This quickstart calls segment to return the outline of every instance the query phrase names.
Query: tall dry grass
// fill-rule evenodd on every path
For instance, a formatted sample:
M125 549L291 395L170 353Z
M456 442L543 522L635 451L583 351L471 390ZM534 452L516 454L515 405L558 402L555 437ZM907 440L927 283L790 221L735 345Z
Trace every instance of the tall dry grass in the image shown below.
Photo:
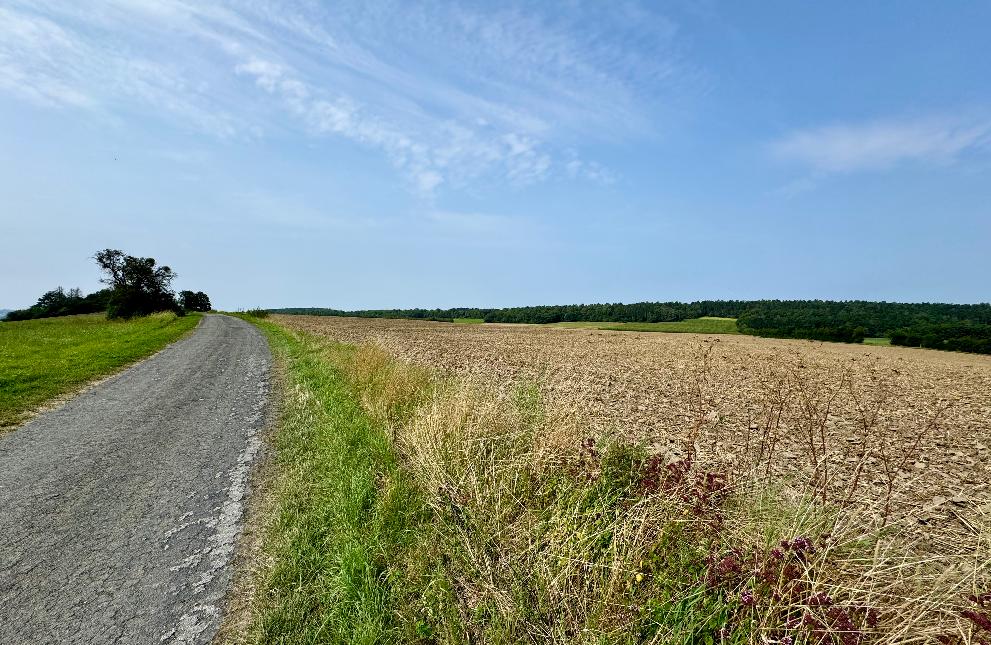
M906 521L891 522L892 495L918 444L913 433L891 433L878 421L887 393L882 382L858 381L851 375L825 387L805 382L798 372L770 374L766 403L754 412L750 436L739 438L744 467L730 468L697 449L713 419L706 404L711 371L707 349L699 348L694 376L682 394L688 411L684 450L674 459L614 436L592 435L583 421L566 411L546 409L536 388L520 387L508 393L478 381L458 381L394 359L375 345L352 350L329 345L324 358L342 366L365 410L389 431L398 459L422 492L432 521L408 566L415 590L397 618L424 642L867 643L983 643L991 640L988 518L982 515L954 548L938 548L917 538ZM836 450L828 427L832 406L840 396L853 396L861 414L859 440L840 467L830 459ZM791 481L773 475L783 439L797 438L810 468ZM781 427L782 410L795 405L805 412L798 428ZM881 494L859 495L867 471L882 481ZM924 423L938 424L939 406L934 406Z

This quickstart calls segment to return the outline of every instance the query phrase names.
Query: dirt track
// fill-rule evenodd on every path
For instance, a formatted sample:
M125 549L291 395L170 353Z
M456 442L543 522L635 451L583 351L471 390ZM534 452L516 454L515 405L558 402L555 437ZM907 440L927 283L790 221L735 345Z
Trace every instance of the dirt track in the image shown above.
M295 316L277 316L279 323L348 342L375 342L403 359L500 384L528 381L539 383L551 407L572 412L591 426L590 432L615 431L647 442L656 450L678 457L693 426L701 424L696 448L711 458L737 466L758 439L774 400L785 399L772 466L779 474L800 480L810 467L803 422L810 401L822 411L827 397L835 392L826 427L831 483L839 496L855 475L862 444L885 450L892 462L908 461L893 475L896 513L918 522L921 531L966 530L966 518L973 513L987 514L991 470L991 357L895 347L876 347L740 336L617 332L524 325L460 325L414 321ZM887 487L878 458L868 457L864 466L857 496L875 502ZM869 432L862 433L863 420L878 403L879 413ZM935 410L945 407L934 425L929 425ZM693 388L701 382L701 400ZM709 369L701 368L708 351Z
M270 354L263 336L248 323L226 316L207 316L194 334L0 438L0 644L209 644L219 624L231 575L230 564L241 522L251 460L260 448L258 432L265 422Z

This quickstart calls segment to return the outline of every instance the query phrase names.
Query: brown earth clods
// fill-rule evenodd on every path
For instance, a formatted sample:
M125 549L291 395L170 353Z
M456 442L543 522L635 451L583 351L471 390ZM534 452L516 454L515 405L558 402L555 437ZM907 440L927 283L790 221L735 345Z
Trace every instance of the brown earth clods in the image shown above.
M589 436L613 433L647 443L651 450L677 459L690 450L735 469L754 466L753 454L762 454L770 471L793 482L805 481L815 469L829 467L825 488L835 499L845 499L850 490L880 513L889 483L892 490L891 514L943 543L950 533L977 531L991 513L991 356L911 349L736 336L601 331L529 325L464 325L404 320L277 315L273 319L283 326L350 343L376 343L398 358L466 377L479 378L504 388L527 382L539 385L549 406L587 424ZM825 446L826 459L815 460Z

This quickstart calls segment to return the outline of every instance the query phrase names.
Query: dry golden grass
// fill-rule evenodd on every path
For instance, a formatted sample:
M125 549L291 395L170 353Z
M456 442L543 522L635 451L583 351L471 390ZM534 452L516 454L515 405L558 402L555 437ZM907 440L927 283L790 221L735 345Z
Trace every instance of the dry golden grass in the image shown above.
M713 338L552 329L527 326L461 326L404 321L277 316L279 325L362 346L347 363L366 410L393 429L395 444L439 517L448 518L449 551L463 558L453 570L464 618L486 606L523 621L535 596L519 593L526 576L542 581L539 604L557 612L552 631L537 640L566 643L590 623L622 631L642 609L635 602L654 593L632 593L631 586L652 584L649 560L664 527L684 524L690 532L705 528L693 510L665 495L647 495L602 522L602 508L586 515L558 489L551 506L534 509L528 501L547 497L533 482L559 482L554 472L583 472L600 479L604 457L589 460L585 450L602 449L604 437L617 437L626 445L642 443L661 465L690 459L712 472L731 472L735 502L720 511L720 542L728 553L764 554L780 540L828 531L800 571L804 606L791 599L767 600L752 617L755 640L776 632L795 613L814 617L826 609L807 602L819 592L848 604L881 608L884 642L919 642L949 633L968 643L972 625L961 616L968 595L986 593L988 560L987 448L981 444L991 409L991 359L926 351L747 338ZM605 562L595 537L607 533L612 537ZM534 634L546 623L536 620L523 631ZM655 642L676 637L660 629Z

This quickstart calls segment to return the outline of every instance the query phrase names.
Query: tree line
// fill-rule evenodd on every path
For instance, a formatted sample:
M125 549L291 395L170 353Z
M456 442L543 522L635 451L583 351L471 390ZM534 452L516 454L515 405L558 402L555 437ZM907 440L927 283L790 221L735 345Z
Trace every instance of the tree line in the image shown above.
M746 303L742 301L697 301L688 303L674 302L641 302L629 304L617 303L518 307L492 310L484 316L485 322L524 323L593 322L625 322L638 323L671 322L707 316L736 318L744 309Z
M429 309L420 308L406 309L360 310L349 311L326 308L276 308L265 311L290 315L309 315L347 317L422 320L445 322L452 322L457 318L466 318L485 319L489 312L498 311L493 309L471 308Z
M896 345L985 353L991 353L991 304L902 303L862 301L785 300L711 300L686 303L670 302L609 303L501 308L395 309L348 311L318 308L288 308L271 310L277 313L450 321L456 318L476 318L491 322L545 324L562 322L668 322L708 316L736 318L738 329L743 333L761 336L858 343L869 337L887 337Z
M752 302L737 318L738 329L743 333L772 337L801 338L830 341L860 343L867 337L888 337L895 345L938 348L987 353L987 344L979 342L991 329L991 304L901 303L858 301L772 301Z
M735 318L744 308L746 301L700 301L691 303L669 302L655 302L537 306L504 308L395 309L349 311L323 308L290 308L270 309L274 313L375 318L391 318L448 321L458 318L482 319L486 322L544 324L560 322L669 322L705 316L730 317Z
M92 313L106 311L110 295L110 289L103 289L84 296L78 288L66 290L60 286L39 296L36 304L28 308L8 312L5 321L14 321Z
M921 323L911 327L900 328L893 331L890 337L893 345L898 345L987 354L991 354L991 325L964 321L945 323Z
M177 275L168 265L158 265L154 258L135 257L116 249L104 249L93 256L104 277L100 280L108 287L84 296L78 288L66 290L60 286L43 294L33 306L9 312L3 320L13 321L91 313L106 312L108 318L130 318L162 311L171 311L183 316L187 311L209 311L212 307L209 298L204 292L182 291L176 294L170 286Z

